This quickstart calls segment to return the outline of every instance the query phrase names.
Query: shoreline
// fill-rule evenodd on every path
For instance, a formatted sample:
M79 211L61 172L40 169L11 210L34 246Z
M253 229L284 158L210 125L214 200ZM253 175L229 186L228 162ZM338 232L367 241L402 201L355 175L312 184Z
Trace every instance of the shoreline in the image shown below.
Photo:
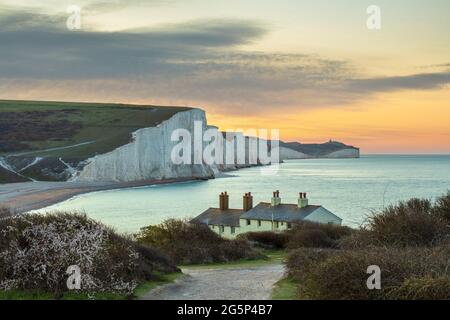
M76 196L83 194L100 191L106 191L110 190L158 185L171 184L181 182L199 181L205 179L191 178L172 178L174 179L152 180L145 180L130 182L105 182L101 183L55 182L25 182L5 184L0 184L0 207L4 206L12 209L18 213L24 213L29 211L41 209L67 200Z

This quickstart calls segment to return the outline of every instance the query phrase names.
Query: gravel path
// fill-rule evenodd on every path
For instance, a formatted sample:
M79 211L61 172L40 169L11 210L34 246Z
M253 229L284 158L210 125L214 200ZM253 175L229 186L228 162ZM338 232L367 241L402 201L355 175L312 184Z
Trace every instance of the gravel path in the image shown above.
M271 298L271 294L274 284L281 279L285 271L283 264L270 264L259 266L228 268L186 268L182 269L184 275L173 283L169 284L153 289L142 298L144 300L245 300L266 300Z

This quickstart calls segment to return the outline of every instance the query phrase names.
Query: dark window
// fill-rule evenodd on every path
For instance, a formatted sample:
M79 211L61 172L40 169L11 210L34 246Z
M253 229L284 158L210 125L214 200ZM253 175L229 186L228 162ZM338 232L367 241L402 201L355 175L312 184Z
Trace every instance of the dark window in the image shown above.
M287 223L287 227L288 229L292 228L292 224L291 223Z
M258 227L261 227L261 220L258 220Z
M247 219L247 225L251 225L251 220Z
M223 233L225 229L224 230L224 226L220 226L220 232Z
M231 229L231 234L234 234L235 232L235 227L234 226L230 227Z
M284 222L281 222L281 226L284 226Z
M275 222L275 228L279 228L279 222L277 222L279 221Z

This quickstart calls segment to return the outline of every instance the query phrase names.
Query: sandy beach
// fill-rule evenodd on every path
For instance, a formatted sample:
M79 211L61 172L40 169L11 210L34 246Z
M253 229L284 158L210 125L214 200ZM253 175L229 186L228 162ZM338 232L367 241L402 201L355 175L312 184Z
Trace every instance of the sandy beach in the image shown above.
M77 195L92 192L106 190L135 187L188 181L195 180L191 178L185 178L183 179L149 180L130 182L124 182L120 183L114 182L94 182L90 183L82 182L29 182L5 184L0 184L0 206L10 207L20 213L40 209L71 198Z

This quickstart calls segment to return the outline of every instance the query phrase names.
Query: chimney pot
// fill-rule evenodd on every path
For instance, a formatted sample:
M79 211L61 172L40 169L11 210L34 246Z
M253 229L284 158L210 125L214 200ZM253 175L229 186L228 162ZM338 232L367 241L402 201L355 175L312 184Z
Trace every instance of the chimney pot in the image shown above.
M250 192L246 193L245 193L243 197L243 211L246 212L252 208L253 204L253 197L252 197Z
M302 192L299 193L300 196L298 200L298 208L303 208L307 206L308 206L308 200L306 196L306 193Z
M223 191L219 196L219 206L220 210L224 210L224 196Z
M229 194L228 196L227 192L221 192L220 197L219 195L219 200L220 210L228 210L229 208Z

